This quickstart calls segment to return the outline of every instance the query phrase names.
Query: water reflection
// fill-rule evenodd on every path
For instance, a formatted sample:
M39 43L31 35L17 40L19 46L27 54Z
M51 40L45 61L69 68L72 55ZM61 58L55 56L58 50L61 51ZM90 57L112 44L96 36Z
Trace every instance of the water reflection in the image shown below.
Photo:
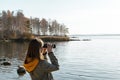
M0 76L1 74L0 79L1 80L9 80L7 79L12 80L28 80L26 79L30 76L27 75L27 78L25 77L26 75L24 77L20 77L17 75L17 71L16 71L18 67L18 65L22 65L25 57L26 51L28 47L28 42L19 43L13 42L0 42L1 46L0 44ZM8 65L4 66L6 65L1 65L1 64L5 62L10 62L11 64L12 65Z
M26 43L22 43L10 42L1 42L0 45L1 43L0 48L0 57L3 58L3 57L11 59L13 58L17 58L21 60L23 60L25 56L26 51L28 46L28 43L24 42Z
M120 41L116 39L112 39L108 40L109 39L105 39L99 40L101 39L94 39L96 40L88 41L77 41L61 42L54 43L56 44L56 48L54 50L55 54L58 59L60 66L60 70L55 72L53 72L53 75L56 80L120 80L120 58L119 59L120 53ZM28 47L28 43L19 43L9 42L7 43L1 43L0 48L0 58L7 58L13 64L10 66L6 66L0 65L0 80L30 80L30 77L28 73L22 77L19 77L16 70L18 65L22 65L24 60L26 51Z

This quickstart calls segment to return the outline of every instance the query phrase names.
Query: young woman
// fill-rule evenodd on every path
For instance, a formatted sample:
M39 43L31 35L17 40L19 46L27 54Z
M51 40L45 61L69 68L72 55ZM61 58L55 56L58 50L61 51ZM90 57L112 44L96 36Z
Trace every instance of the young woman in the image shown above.
M52 46L49 44L47 44L47 48L46 49L44 48L43 47L44 44L42 40L38 39L33 39L29 44L29 45L26 57L24 62L24 66L27 71L27 73L28 71L30 75L32 80L54 80L52 75L51 72L54 71L58 70L59 68L58 60L57 59L54 55L52 50ZM47 61L45 55L46 57L46 50L47 52L47 53L50 59L51 63L47 63L49 62Z

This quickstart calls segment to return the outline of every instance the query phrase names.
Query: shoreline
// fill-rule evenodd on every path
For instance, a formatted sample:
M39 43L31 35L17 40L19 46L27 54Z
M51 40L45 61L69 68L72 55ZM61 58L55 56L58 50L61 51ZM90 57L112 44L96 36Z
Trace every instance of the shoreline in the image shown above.
M37 36L37 38L39 38L46 42L52 42L57 41L55 42L64 41L79 41L79 39L73 38L66 36ZM34 38L17 38L15 39L1 39L0 42L12 42L10 41L17 42L26 42L27 40L27 42L31 40L32 39ZM34 36L33 35L33 37L34 37Z

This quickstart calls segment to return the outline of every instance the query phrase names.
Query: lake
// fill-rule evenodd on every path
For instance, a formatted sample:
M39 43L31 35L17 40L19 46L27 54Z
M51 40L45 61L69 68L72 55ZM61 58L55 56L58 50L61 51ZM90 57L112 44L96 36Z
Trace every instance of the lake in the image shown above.
M60 66L60 70L58 71L53 72L53 77L54 75L55 80L120 80L120 36L79 36L80 39L92 39L89 41L77 41L59 42L55 42L56 46L57 47L53 50L55 54L59 61ZM23 76L18 76L17 71L16 72L17 68L18 65L22 65L25 57L26 51L28 47L28 43L24 43L6 42L0 42L1 43L0 48L0 58L5 58L9 61L11 62L11 66L6 66L0 65L0 80L31 80L29 74L27 73Z

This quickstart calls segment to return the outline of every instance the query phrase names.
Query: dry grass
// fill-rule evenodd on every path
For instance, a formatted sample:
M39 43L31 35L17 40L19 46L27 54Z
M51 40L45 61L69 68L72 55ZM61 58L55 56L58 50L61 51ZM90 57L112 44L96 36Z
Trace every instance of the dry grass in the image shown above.
M46 42L53 41L69 41L69 37L61 36L39 36L39 38L40 38L44 41L48 41Z

